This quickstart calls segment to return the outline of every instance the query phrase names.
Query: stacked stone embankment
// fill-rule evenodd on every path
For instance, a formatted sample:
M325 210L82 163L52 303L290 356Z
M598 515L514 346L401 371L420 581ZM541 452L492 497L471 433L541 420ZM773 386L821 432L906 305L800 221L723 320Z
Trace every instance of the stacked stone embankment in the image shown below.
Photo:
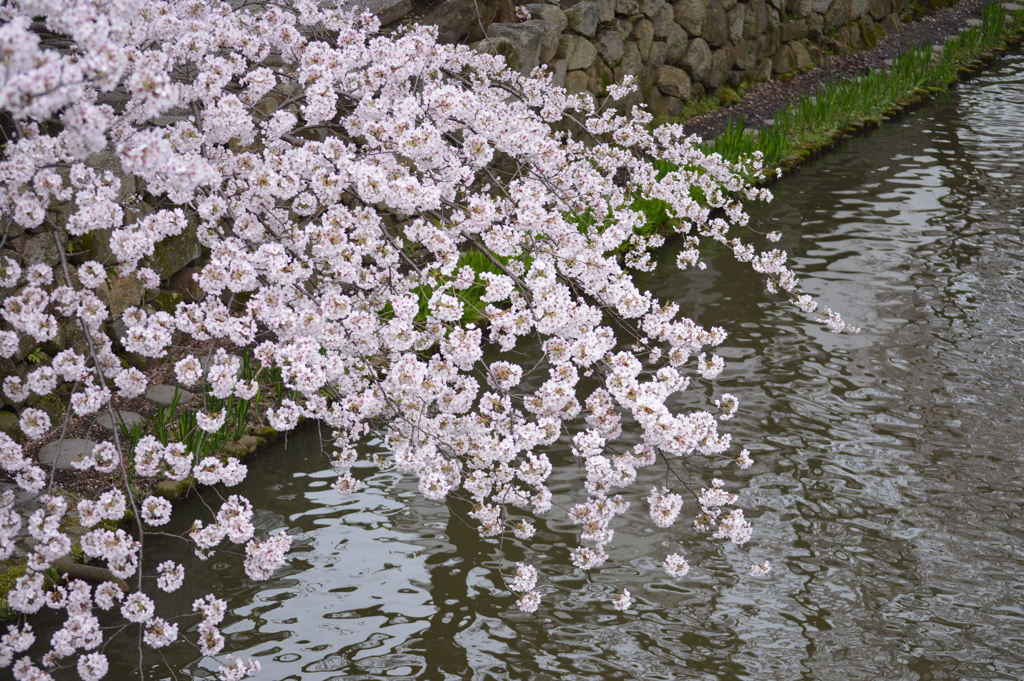
M818 62L825 51L844 52L872 47L882 34L898 31L909 10L909 0L679 0L673 3L662 0L564 0L560 3L533 3L520 6L529 12L530 20L518 20L512 0L446 0L418 21L437 25L441 41L467 43L480 51L504 55L511 65L526 74L541 64L549 69L555 82L573 93L588 92L599 98L607 96L607 87L629 75L637 79L639 89L627 104L644 101L654 115L678 114L688 102L721 88L801 71ZM346 5L366 7L394 26L406 20L415 9L409 0L350 0Z

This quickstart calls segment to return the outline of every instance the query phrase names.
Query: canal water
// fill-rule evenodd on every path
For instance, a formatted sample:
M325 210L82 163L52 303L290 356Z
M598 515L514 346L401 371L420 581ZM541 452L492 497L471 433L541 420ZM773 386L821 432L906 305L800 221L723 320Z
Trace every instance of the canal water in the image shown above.
M213 588L230 601L227 650L262 661L261 679L315 681L350 679L670 679L943 680L1024 678L1024 78L1024 55L1017 53L909 115L853 140L774 186L776 201L755 211L752 224L761 231L779 230L807 290L865 330L858 336L835 336L759 290L747 268L722 255L705 272L672 273L673 253L650 285L659 296L676 300L702 324L726 327L724 388L740 397L741 409L730 430L753 452L756 464L744 472L695 463L689 470L695 478L724 477L755 525L749 556L775 565L766 579L747 577L749 562L734 547L653 529L640 494L617 530L611 561L588 580L568 566L574 528L554 511L530 547L481 541L457 511L422 500L411 482L368 466L359 470L366 491L344 499L329 489L334 477L319 451L319 433L310 429L252 460L243 491L254 501L260 530L286 529L297 538L287 566L266 583L245 581L238 557L189 562L187 587L161 600L157 613L187 611L192 600ZM519 613L497 574L521 559L539 566L544 602L536 615ZM212 678L216 665L179 642L166 653L179 678ZM669 580L658 564L672 550L686 554L694 567L685 579ZM632 610L616 613L609 599L625 586L635 597ZM153 543L148 550L154 563L181 551ZM177 515L202 514L201 501L193 500ZM556 492L570 496L569 478L556 479ZM172 678L151 659L153 678ZM137 662L134 643L117 655Z

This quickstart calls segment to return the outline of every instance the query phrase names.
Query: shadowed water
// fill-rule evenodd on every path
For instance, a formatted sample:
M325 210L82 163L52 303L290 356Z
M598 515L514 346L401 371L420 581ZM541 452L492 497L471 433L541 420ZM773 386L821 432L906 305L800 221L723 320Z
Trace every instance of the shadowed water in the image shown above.
M529 547L507 541L502 555L445 506L422 501L411 482L366 466L364 493L338 498L314 430L289 438L288 445L254 458L242 491L254 500L260 530L286 529L297 537L288 565L269 582L254 584L243 579L238 558L190 561L187 588L161 599L157 613L188 611L191 600L213 589L229 599L228 649L263 662L263 679L317 681L340 679L870 679L1018 679L1024 676L1024 463L1024 242L1024 58L1019 53L913 114L853 141L775 186L776 202L754 211L752 224L761 231L779 229L807 290L866 330L859 336L834 336L752 286L750 272L723 255L703 273L671 274L672 252L652 286L658 295L677 300L704 325L722 324L731 334L722 351L729 361L722 387L741 398L741 412L730 424L736 442L751 447L757 463L745 472L692 465L694 476L725 478L756 525L750 558L771 560L776 569L764 580L746 577L749 563L735 548L695 538L684 523L673 535L654 529L637 492L632 512L617 526L611 561L589 581L567 566L573 527L555 510ZM544 603L536 615L522 615L502 586L496 569L528 561L540 568ZM166 650L179 678L210 677L216 665L180 643ZM666 552L684 552L695 567L685 579L670 581L658 567ZM629 613L614 612L609 599L625 586L635 598ZM553 484L563 500L572 495L569 475ZM153 544L153 562L181 553ZM116 652L129 664L138 659L133 644Z

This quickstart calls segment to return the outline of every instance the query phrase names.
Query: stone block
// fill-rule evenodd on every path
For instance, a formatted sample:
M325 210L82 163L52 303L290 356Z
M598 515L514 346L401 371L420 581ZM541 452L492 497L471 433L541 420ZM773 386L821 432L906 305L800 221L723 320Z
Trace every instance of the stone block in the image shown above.
M52 267L57 265L60 261L60 252L51 233L48 230L38 234L26 235L22 252L23 263L27 267L38 264L44 264ZM58 238L63 249L68 239L63 233L59 233Z
M666 42L666 52L665 63L677 66L682 62L688 48L689 42L686 31L681 28L678 24L673 24Z
M522 6L530 12L532 19L547 21L559 26L559 32L566 30L568 23L568 19L566 13L558 7L552 5L537 3L530 3Z
M630 16L638 13L639 9L637 0L616 0L615 9L616 14L621 15Z
M672 25L674 24L674 12L672 6L667 4L662 6L659 12L652 20L655 38L663 39L667 38Z
M715 49L712 54L711 65L709 72L701 82L710 89L714 89L727 82L730 76L734 62L734 54L732 46Z
M242 443L238 441L228 441L223 446L220 453L226 457L233 458L240 460L245 458L248 453L246 446Z
M684 105L682 100L679 98L665 96L663 99L667 115L672 116L677 116L681 114Z
M708 11L708 4L707 0L680 0L673 5L675 22L684 28L689 35L696 37L702 34Z
M115 411L118 429L122 425L131 428L137 425L141 426L145 424L145 420L143 416L136 412L124 410ZM95 423L105 429L111 431L115 430L115 422L109 411L105 411L95 418Z
M684 70L669 66L663 66L660 70L659 77L657 81L657 88L665 95L683 100L689 99L691 90L691 83L689 75Z
M666 116L667 112L665 98L657 88L654 88L647 98L648 111L656 117Z
M665 64L667 52L667 46L665 42L657 41L652 44L650 55L648 62L651 69L656 70L661 68Z
M890 0L869 0L869 13L876 21L880 21L890 14L891 10L891 5Z
M63 471L76 470L71 466L71 462L90 456L96 443L89 440L78 438L69 438L45 445L38 451L37 458L40 463Z
M797 40L789 44L795 60L796 68L799 70L804 70L811 66L812 62L811 56L803 44Z
M648 18L653 19L661 10L666 5L665 0L638 0L638 8L639 12Z
M772 59L772 67L774 72L778 74L784 74L792 72L796 69L796 60L792 48L787 44L780 47Z
M96 290L97 296L108 306L111 317L117 318L121 316L125 310L130 307L143 305L145 291L142 282L132 275L124 277L118 277L107 282Z
M588 85L587 90L597 96L606 96L608 88L614 81L614 74L610 67L601 59L597 59L594 63L587 71Z
M690 74L692 80L703 82L711 68L712 62L712 54L711 49L707 42L700 38L696 38L690 41L686 53L679 64Z
M785 10L789 15L797 17L807 17L813 10L813 0L787 0Z
M744 31L745 11L745 6L738 5L727 13L728 30L729 42L734 44L738 42L742 39Z
M171 501L175 501L181 498L191 489L191 485L189 481L183 481L181 482L168 480L164 480L157 483L154 490L155 495L162 497Z
M851 0L851 20L857 20L867 15L869 11L869 0Z
M617 29L608 29L602 31L597 34L595 46L599 55L608 65L613 66L618 64L622 59L625 47L622 37Z
M562 32L558 25L544 20L533 20L521 23L522 26L534 28L541 31L540 48L539 59L541 64L549 64L555 57L558 45L559 38Z
M824 25L823 32L827 34L848 23L852 20L852 0L833 0L828 10L824 15Z
M170 385L157 384L149 386L145 393L146 400L159 407L169 407L174 401L176 392L179 406L185 406L195 401L195 396L190 392L179 387Z
M834 0L812 0L812 11L816 13L824 15L828 11L832 4Z
M708 11L707 16L701 36L710 46L719 47L725 45L728 40L729 34L729 27L726 9L720 4L718 0L710 0L708 6Z
M575 70L577 71L568 71L565 78L565 88L568 94L576 94L589 91L589 80L586 71Z
M471 43L482 40L492 34L485 35L483 27L496 23L507 23L515 21L514 5L512 0L446 0L418 22L425 25L434 25L438 27L438 41L444 43Z
M181 294L172 290L167 290L160 289L156 290L147 290L144 299L147 304L152 304L155 309L173 314L177 308L177 305L182 302L183 298Z
M807 51L813 65L821 63L823 54L820 46L808 40L803 40L801 43Z
M491 38L503 38L511 42L518 72L528 74L540 64L541 48L541 42L546 32L544 28L531 21L518 24L510 23L495 23L490 25L487 30Z
M20 425L18 415L6 410L0 410L0 431L16 439L20 436Z
M599 23L605 23L614 21L615 17L616 0L598 0L599 14Z
M636 21L637 21L642 17L639 15L634 15L634 17L630 19L620 19L615 22L616 27L622 40L625 41L630 37L634 29Z
M170 279L170 289L180 294L184 302L195 302L201 300L205 295L205 293L198 283L197 277L203 269L199 267L186 267L175 273Z
M155 245L154 254L142 260L142 265L149 267L154 270L161 280L167 280L174 274L202 255L202 247L197 238L195 228L189 225L181 234L161 240Z
M883 29L889 34L894 34L899 32L902 27L902 21L894 14L890 14L884 18L879 22Z
M807 20L803 19L795 19L781 24L779 28L780 32L780 40L785 43L795 40L802 40L808 36Z
M764 33L767 28L768 22L768 7L763 0L752 0L746 5L744 25L742 37L748 40L754 39Z
M557 59L554 63L551 78L552 85L559 87L564 87L565 77L567 73L567 61L564 59Z
M599 53L592 43L582 36L568 34L564 34L560 37L556 55L556 59L565 59L567 71L580 70L585 70L591 66Z
M634 30L632 39L636 44L639 50L641 57L644 61L648 60L652 43L654 38L653 24L648 19L644 18L637 22Z
M635 43L630 42L626 44L623 57L619 65L613 70L615 82L621 83L627 75L636 77L640 75L643 65L643 61L640 55L638 47Z
M742 41L733 47L734 53L734 64L736 68L745 71L751 70L755 65L757 60L756 47L754 41Z
M817 38L823 34L824 23L824 19L821 14L813 13L807 17L808 37L812 39Z
M597 27L599 22L599 7L597 3L593 2L581 2L568 9L565 13L567 20L567 27L568 29L586 37L591 38L595 36Z

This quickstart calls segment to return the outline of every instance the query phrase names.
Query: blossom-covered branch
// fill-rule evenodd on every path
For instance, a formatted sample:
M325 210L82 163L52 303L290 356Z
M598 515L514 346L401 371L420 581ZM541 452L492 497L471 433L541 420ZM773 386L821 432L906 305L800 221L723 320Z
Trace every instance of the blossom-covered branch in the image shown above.
M481 535L529 540L535 529L508 509L544 515L554 504L546 481L557 464L579 469L581 501L567 511L582 530L571 561L583 571L600 567L639 468L696 454L751 464L718 426L738 409L735 396L710 397L724 361L713 352L727 334L682 316L679 307L638 288L627 269L653 269L649 250L663 242L634 205L639 198L664 201L676 232L687 240L679 265L698 265L707 243L723 243L804 309L814 311L779 251L760 253L743 239L744 201L770 198L747 181L761 172L757 158L738 166L702 153L678 124L650 130L650 116L638 107L624 114L554 87L542 73L527 77L508 70L500 58L436 42L433 28L415 27L380 36L376 19L324 9L314 2L229 4L210 0L14 0L0 9L0 107L8 135L0 161L0 205L6 232L50 231L58 244L86 236L105 247L84 256L61 254L59 268L0 254L0 287L4 287L0 356L13 357L26 341L47 343L70 321L80 325L78 339L28 375L4 377L3 394L13 404L65 387L73 415L85 417L110 408L111 398L141 396L149 380L140 369L122 365L120 351L160 360L182 336L218 346L210 357L186 356L175 363L176 378L186 387L204 381L211 399L251 401L260 384L240 377L237 349L249 348L263 370L277 374L288 393L264 414L277 431L314 418L332 429L338 493L355 493L356 445L375 433L391 453L378 462L415 477L427 499L468 498ZM26 520L36 542L27 573L8 596L12 608L29 615L47 604L69 615L40 665L76 667L83 679L100 679L108 669L95 610L118 608L149 648L177 641L180 631L141 589L127 595L113 581L94 587L75 579L44 594L42 572L69 552L72 540L59 528L69 504L49 487L47 471L12 438L0 433L0 467L46 504ZM122 474L118 487L78 503L83 551L123 580L138 574L142 536L101 526L133 510L141 531L166 525L173 510L163 498L132 498L130 475L233 487L245 476L245 466L151 434L126 451L118 439L101 443L75 466ZM198 298L168 311L130 306L115 323L104 291L109 277L132 277L151 290L161 282L149 263L160 243L192 232L204 248ZM286 534L256 539L250 501L234 494L186 535L203 559L226 541L245 545L245 570L252 579L266 579L284 562L291 540ZM719 480L693 496L697 529L742 545L751 528ZM12 666L17 679L47 678L27 655L31 628L23 622L0 639L0 668ZM212 595L196 603L202 654L219 655L224 604ZM0 559L10 556L24 523L9 492L0 497ZM536 569L520 564L509 586L524 611L540 607ZM655 525L672 526L686 501L666 487L647 498ZM45 436L53 425L44 410L23 408L20 429L28 441ZM167 560L157 567L157 588L174 592L186 577L181 565ZM196 429L213 436L226 427L224 411L195 414ZM669 401L690 390L705 407L674 412ZM510 359L522 347L540 347L543 359L526 367ZM681 578L690 568L682 555L666 557L667 574ZM222 667L225 680L252 674L258 662ZM558 442L568 445L579 465L548 455ZM620 445L624 419L638 433L636 446ZM501 360L484 361L487 345L501 349ZM826 310L828 325L841 330L843 322ZM630 608L628 591L614 605Z

